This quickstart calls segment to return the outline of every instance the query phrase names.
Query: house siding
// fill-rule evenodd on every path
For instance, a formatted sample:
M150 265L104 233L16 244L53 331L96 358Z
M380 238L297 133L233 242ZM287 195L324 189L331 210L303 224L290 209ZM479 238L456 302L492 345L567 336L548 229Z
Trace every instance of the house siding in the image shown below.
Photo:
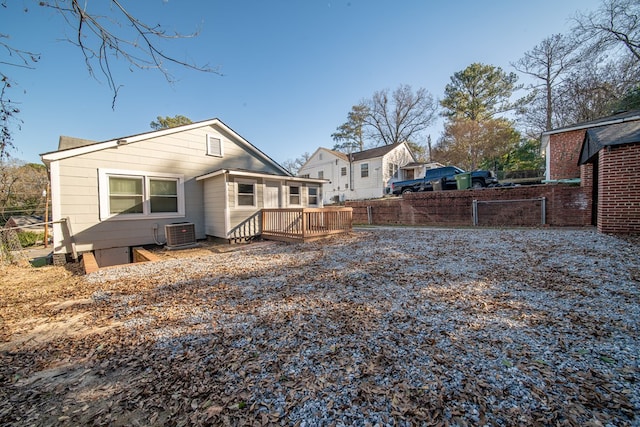
M51 181L56 183L57 193L52 193L53 200L54 218L68 218L77 252L156 243L153 227L157 225L157 239L164 242L164 225L184 221L194 223L198 240L206 237L203 195L203 183L195 181L195 177L220 168L237 168L269 173L281 173L276 167L266 163L254 153L249 151L224 132L212 125L161 136L128 144L53 161ZM185 213L184 217L121 220L101 220L99 214L98 171L102 168L157 173L181 173L184 177ZM206 134L215 135L222 140L224 157L206 156ZM70 243L59 226L54 228L54 253L70 253Z
M226 208L225 197L226 193L225 189L226 185L224 175L220 175L208 179L204 181L204 190L203 201L204 199L205 234L209 236L222 237L226 237L227 232L226 219Z
M350 162L343 157L323 148L319 148L299 171L299 175L308 175L312 178L317 178L322 170L324 178L331 181L322 187L322 199L324 204L329 204L341 201L380 198L385 194L385 189L391 176L388 171L389 164L393 163L401 167L415 160L404 143L382 156L361 159ZM368 177L361 177L361 168L363 164L368 164ZM341 174L342 168L346 169L346 176Z
M597 224L598 230L604 233L623 234L640 234L640 194L638 180L640 176L640 143L608 147L599 151L599 171L598 178L599 186L598 191L599 197L598 201Z
M240 177L233 177L229 179L228 188L229 200L228 198L229 208L229 229L225 235L227 238L228 233L236 227L254 216L259 210L263 208L263 184L261 179ZM245 207L236 205L237 201L237 187L236 182L251 181L256 182L254 198L255 202L255 207Z

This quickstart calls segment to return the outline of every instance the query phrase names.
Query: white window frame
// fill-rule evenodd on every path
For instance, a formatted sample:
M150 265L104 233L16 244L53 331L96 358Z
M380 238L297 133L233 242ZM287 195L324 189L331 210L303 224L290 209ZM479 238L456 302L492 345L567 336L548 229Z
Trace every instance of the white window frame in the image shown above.
M98 188L100 208L100 220L134 220L164 218L181 218L185 216L184 174L176 174L116 169L101 169L98 170ZM143 213L110 213L109 179L111 176L138 178L143 178ZM177 212L169 212L151 213L150 180L154 179L167 180L175 180L177 183Z
M223 148L223 142L221 138L217 135L207 134L206 137L206 153L208 156L219 157L224 157Z
M318 170L318 179L324 179L324 170L320 170L319 172Z
M288 202L289 206L302 206L302 185L298 184L289 184L288 187ZM292 194L290 189L294 187L298 187L298 191L297 195L299 199L297 203L292 203L291 200Z
M235 187L235 205L237 209L241 209L254 210L257 208L257 180L240 179L236 179L234 183ZM239 199L240 194L239 192L239 184L253 185L253 205L239 205Z
M369 176L369 164L367 163L364 163L360 164L360 177L363 178L368 178ZM366 175L365 173L366 171Z
M320 190L321 188L317 186L309 186L308 188L307 186L308 205L311 206L318 206L321 196ZM316 192L315 196L311 196L311 190L315 190ZM316 197L316 203L311 203L312 197Z
M400 168L398 164L392 163L388 163L388 178L399 178L400 172Z

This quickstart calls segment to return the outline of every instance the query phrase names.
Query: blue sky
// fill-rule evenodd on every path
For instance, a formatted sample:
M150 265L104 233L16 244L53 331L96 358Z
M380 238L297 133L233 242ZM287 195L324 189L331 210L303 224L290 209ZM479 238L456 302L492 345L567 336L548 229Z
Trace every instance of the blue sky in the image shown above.
M0 70L17 82L9 96L20 104L21 129L14 129L15 157L30 162L40 162L39 154L56 150L60 134L99 141L150 131L149 123L158 116L185 115L195 122L217 117L276 161L283 162L322 146L332 148L331 135L346 119L351 107L381 89L393 89L402 84L425 88L435 97L440 99L451 76L476 61L514 71L509 65L545 38L556 33L567 33L577 11L596 10L599 0L478 1L378 0L202 0L149 0L129 1L131 13L149 23L161 23L168 29L185 33L200 30L198 37L166 44L168 53L186 61L220 67L223 76L168 66L177 81L170 85L158 71L133 69L121 61L112 71L120 87L114 110L111 106L112 94L102 75L89 76L80 51L64 39L74 34L57 13L38 6L36 0L13 0L0 10L1 34L10 35L10 45L42 55L34 70L0 65ZM435 142L442 132L441 120L428 131ZM8 61L3 51L0 62ZM89 7L99 4L88 0Z

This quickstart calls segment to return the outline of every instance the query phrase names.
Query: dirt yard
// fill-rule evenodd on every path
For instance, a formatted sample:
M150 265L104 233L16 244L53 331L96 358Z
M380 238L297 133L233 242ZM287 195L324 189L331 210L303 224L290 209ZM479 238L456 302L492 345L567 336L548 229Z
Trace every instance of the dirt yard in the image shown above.
M305 244L262 242L238 246L209 245L182 251L155 251L162 261L105 269L87 276L80 275L78 266L32 268L2 267L0 283L0 426L94 425L211 425L362 426L459 425L640 426L640 243L586 230L503 230L379 228L355 230L351 235Z

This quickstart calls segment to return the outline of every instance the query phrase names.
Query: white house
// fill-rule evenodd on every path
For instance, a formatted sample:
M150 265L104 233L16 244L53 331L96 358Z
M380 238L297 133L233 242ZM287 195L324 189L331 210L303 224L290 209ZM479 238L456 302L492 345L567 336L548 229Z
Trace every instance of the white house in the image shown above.
M60 137L59 150L41 155L43 162L49 167L51 179L52 211L54 226L54 255L93 251L97 258L105 251L124 251L133 246L164 243L167 239L166 230L173 230L172 225L182 230L182 223L190 223L194 240L212 236L230 240L259 234L259 213L262 208L322 207L321 187L325 180L294 177L281 166L218 119L212 119L177 127L97 142L65 137Z
M323 186L323 200L325 204L335 203L346 200L359 200L383 197L386 193L386 189L393 180L411 179L424 173L425 164L418 162L406 143L402 142L352 153L350 155L324 148L318 148L298 172L299 177L323 179L330 181Z

